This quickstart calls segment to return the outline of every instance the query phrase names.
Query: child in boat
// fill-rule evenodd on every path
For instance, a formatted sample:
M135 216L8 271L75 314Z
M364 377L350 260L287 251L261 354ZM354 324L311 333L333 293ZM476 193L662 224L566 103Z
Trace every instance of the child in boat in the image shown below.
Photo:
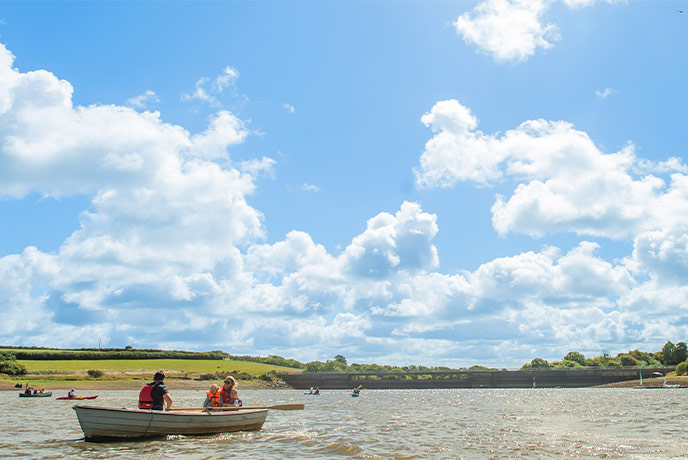
M210 385L209 391L205 394L207 395L203 405L204 408L211 407L217 407L221 406L220 399L220 387L215 384Z
M238 398L238 394L236 388L236 383L235 379L231 376L227 376L222 387L220 395L220 401L222 406L237 406L241 407L243 405L242 401Z

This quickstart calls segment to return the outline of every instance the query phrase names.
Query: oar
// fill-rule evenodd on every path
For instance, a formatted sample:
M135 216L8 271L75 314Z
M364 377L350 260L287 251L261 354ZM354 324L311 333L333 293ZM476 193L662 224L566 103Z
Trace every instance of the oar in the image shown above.
M305 406L304 404L279 404L281 405L263 406L235 406L221 407L199 408L171 408L170 411L195 411L212 410L227 411L247 409L264 409L283 410L287 411L292 410L304 410Z

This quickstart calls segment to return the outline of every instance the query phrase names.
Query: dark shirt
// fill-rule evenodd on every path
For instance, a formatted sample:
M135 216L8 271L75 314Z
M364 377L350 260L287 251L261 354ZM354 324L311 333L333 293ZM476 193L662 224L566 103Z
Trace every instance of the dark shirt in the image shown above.
M169 393L163 382L158 382L151 391L151 397L153 401L153 405L152 410L162 410L163 408L164 395Z

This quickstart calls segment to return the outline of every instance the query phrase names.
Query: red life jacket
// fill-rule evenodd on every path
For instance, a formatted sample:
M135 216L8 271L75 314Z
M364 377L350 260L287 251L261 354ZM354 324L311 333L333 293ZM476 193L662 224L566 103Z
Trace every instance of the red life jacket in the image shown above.
M208 407L219 407L220 405L220 391L218 391L214 394L210 392L207 392L208 400Z
M152 398L151 393L152 389L156 386L157 382L149 382L141 391L139 397L139 403L138 405L139 409L152 409L154 405L154 402Z
M231 393L233 389L229 391L225 391L223 387L220 392L223 404L234 404L235 400L235 398L231 397Z

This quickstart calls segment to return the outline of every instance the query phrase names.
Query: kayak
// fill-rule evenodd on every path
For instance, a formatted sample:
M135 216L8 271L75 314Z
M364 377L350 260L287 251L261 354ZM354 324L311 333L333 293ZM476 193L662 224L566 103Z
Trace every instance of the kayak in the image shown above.
M319 394L321 393L312 393L304 392L304 395L317 396L321 395Z
M85 405L75 405L73 408L77 415L78 420L87 441L117 438L139 438L155 436L178 435L197 435L250 430L260 430L267 416L267 409L241 409L229 411L212 411L191 409L187 411L156 411L145 409L136 409L116 408Z
M57 397L56 400L91 400L95 399L99 396L98 395L95 395L91 396L84 396L64 397Z
M48 392L44 393L30 394L23 393L19 393L19 397L50 397L52 396L52 392Z

